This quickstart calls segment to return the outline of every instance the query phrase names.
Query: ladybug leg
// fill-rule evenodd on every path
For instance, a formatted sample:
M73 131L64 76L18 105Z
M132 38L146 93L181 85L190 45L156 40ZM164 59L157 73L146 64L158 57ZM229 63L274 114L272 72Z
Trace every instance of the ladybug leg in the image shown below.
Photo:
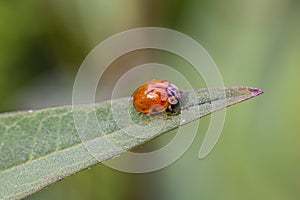
M173 114L173 109L171 104L169 104L168 109L166 111L168 116L172 116Z
M174 116L180 114L181 112L180 104L175 104L177 105L169 105L167 115L172 116Z
M168 110L172 112L172 105L170 104L169 103Z
M161 120L164 118L164 114L162 112L159 117Z

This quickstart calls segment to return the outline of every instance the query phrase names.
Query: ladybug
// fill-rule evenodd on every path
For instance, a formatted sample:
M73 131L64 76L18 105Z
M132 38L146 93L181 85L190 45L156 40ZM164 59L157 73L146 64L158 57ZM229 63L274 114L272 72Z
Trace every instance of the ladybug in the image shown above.
M151 81L144 83L142 86L137 89L133 96L133 104L136 110L147 115L155 114L163 112L167 110L173 112L173 107L176 106L181 98L181 94L177 86L165 80L151 80Z

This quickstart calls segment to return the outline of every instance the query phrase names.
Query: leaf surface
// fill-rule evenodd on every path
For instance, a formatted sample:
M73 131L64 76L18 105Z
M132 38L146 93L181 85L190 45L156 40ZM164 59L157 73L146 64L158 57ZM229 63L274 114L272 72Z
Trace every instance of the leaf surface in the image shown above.
M183 99L180 104L182 114L170 116L165 113L153 116L148 116L138 113L132 106L131 98L123 98L90 105L63 106L32 111L26 111L1 114L0 119L0 199L21 199L37 191L54 182L88 167L116 156L148 141L164 133L216 111L256 96L263 92L259 89L244 87L232 87L223 89L201 89L193 91L182 91Z

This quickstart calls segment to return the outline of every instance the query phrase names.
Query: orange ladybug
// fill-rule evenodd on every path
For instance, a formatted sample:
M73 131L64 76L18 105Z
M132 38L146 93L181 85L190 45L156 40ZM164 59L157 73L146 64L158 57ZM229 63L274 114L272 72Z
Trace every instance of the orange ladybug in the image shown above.
M160 113L164 111L168 110L172 112L173 111L172 107L178 104L180 99L181 99L181 94L177 86L165 80L152 80L148 82L147 82L137 89L133 96L133 102L135 109L142 113L149 115L154 114Z

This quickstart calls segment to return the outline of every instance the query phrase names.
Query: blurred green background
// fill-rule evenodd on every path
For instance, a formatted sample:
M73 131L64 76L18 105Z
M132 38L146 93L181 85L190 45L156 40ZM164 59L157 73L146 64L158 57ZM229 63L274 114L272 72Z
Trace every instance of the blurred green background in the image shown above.
M201 120L199 132L193 144L183 156L169 167L148 174L130 174L117 171L101 164L97 165L50 186L27 199L115 199L238 199L300 199L300 193L300 126L298 115L300 108L299 78L300 70L300 0L266 0L244 1L235 0L223 1L170 0L162 1L131 0L127 1L115 0L107 1L41 1L0 1L0 111L5 112L22 109L29 109L57 105L70 104L74 79L81 63L89 52L100 42L112 35L132 28L146 26L157 26L173 29L189 35L205 47L218 66L226 86L243 85L261 88L266 92L262 96L227 109L227 117L221 137L211 154L203 160L198 160L198 152L209 122L209 116ZM110 73L116 78L106 80L107 91L124 69L115 67ZM134 63L136 57L132 56L127 59L126 64ZM152 142L152 147L169 137L162 138ZM200 77L191 77L190 81L196 84Z

